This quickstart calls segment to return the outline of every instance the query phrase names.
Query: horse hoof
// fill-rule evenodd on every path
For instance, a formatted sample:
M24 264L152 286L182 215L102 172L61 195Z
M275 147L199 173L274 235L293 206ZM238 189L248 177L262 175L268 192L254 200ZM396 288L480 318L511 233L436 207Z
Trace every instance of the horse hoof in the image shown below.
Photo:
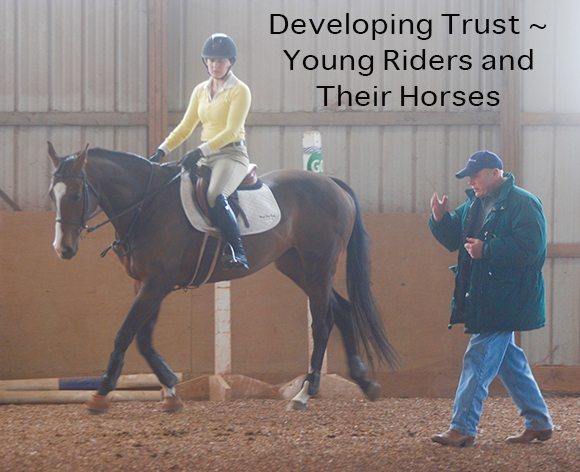
M306 411L308 408L307 404L294 400L292 400L289 404L287 408L288 411L292 410L297 411Z
M184 410L185 406L179 396L176 395L172 396L165 396L162 404L161 411L165 413L175 413L180 412Z
M380 385L379 383L375 381L371 381L368 386L365 392L367 396L371 401L375 401L380 395Z
M106 396L101 395L93 394L86 403L86 408L88 413L94 415L98 415L103 414L108 411L110 406L110 402L106 400Z

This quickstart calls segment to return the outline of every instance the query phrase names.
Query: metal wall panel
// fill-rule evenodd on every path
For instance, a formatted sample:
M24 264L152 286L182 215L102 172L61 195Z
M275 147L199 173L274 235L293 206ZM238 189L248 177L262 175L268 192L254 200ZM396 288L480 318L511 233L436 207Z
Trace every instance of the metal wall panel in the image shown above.
M35 211L46 210L48 201L47 193L49 180L51 173L51 165L46 153L46 144L48 133L48 128L44 127L22 127L17 131L16 149L18 156L16 179L16 201L21 208L27 211Z
M501 1L485 1L375 2L254 1L241 4L232 0L170 0L168 4L169 38L169 110L183 112L194 84L208 77L198 56L202 43L212 31L227 31L237 40L241 54L234 71L251 86L253 93L252 112L333 112L350 109L362 112L401 111L399 104L389 99L384 106L323 106L322 93L315 84L342 84L351 91L376 89L395 90L410 84L434 90L499 89L502 75L498 72L466 71L379 71L380 61L374 62L375 72L369 77L360 76L359 71L307 71L301 66L290 72L283 50L304 54L350 54L355 58L367 53L379 58L385 47L413 54L425 48L429 54L465 53L476 61L485 53L499 53L500 41L492 35L447 35L441 26L440 13L453 10L465 17L495 18L501 15ZM2 109L8 111L48 111L131 112L147 110L147 0L84 2L53 0L12 2L0 1L4 14L15 19L3 23L1 34L8 53L3 57L4 65L16 62L16 67L4 67L7 77L2 83ZM365 159L361 159L361 140L347 127L338 127L339 143L332 143L333 136L327 128L323 142L327 170L337 169L356 190L381 196L369 199L367 211L427 211L427 198L435 187L461 201L462 187L449 176L472 150L486 146L500 152L498 126L403 127L411 147L398 151L395 161L389 151L402 128L386 126L371 126L372 139L364 139ZM575 111L577 90L572 79L566 79L563 87L545 87L561 77L574 77L579 59L573 53L572 42L562 40L568 28L522 31L523 51L534 48L536 63L544 65L522 74L524 111ZM289 18L342 19L348 13L354 18L434 19L432 37L423 42L417 34L386 34L373 41L361 35L269 35L270 13L281 12ZM268 142L274 151L250 143L251 156L264 168L274 168L279 162L300 164L300 155L282 156L278 154L300 150L300 133L282 126L272 134L264 125L251 132L253 139ZM546 2L522 2L522 24L540 18L551 24L568 25L578 7L573 1L553 0ZM482 111L484 107L459 107L449 104L443 107L409 107L418 111ZM369 190L365 172L369 161L381 171L372 175L379 188ZM390 197L394 187L402 187L392 195L406 195L404 203ZM404 171L410 179L391 177L391 171ZM288 136L295 136L299 142L290 144ZM417 182L428 178L431 184ZM187 146L196 144L195 136Z
M49 45L48 0L26 0L17 2L14 19L16 24L15 46L16 54L16 110L36 112L48 110L49 84L48 80L49 68Z
M240 62L243 67L239 72L241 80L246 82L252 91L252 111L259 112L272 112L281 111L283 91L281 87L281 37L265 36L265 26L269 24L269 19L266 13L279 10L281 4L281 0L253 0L247 16L241 12L236 15L226 17L232 21L226 24L222 12L231 4L227 0L223 10L220 4L219 25L217 31L228 32L231 24L232 35L240 30L233 25L238 23L240 17L247 20L246 24L249 28L247 32L248 40L234 38L240 43L239 54ZM198 44L203 44L204 38ZM236 73L238 68L236 63Z
M552 285L552 317L551 332L552 342L548 364L580 364L580 325L579 321L580 305L580 259L561 259L554 261Z
M292 57L298 50L303 54L315 51L315 41L312 36L305 38L301 35L284 35L270 35L271 39L269 41L271 49L268 54L264 54L266 60L273 57L277 58L275 65L276 72L280 74L281 102L281 111L290 112L309 110L313 109L314 98L311 92L314 86L314 78L312 74L305 74L298 71L291 71L288 66L288 59L280 52L286 50ZM309 17L315 17L316 2L275 2L269 9L265 9L260 19L269 25L270 21L266 14L268 12L283 12L288 18ZM258 80L259 76L251 77L254 81ZM259 95L260 91L256 90L255 95ZM269 63L275 63L271 59ZM268 75L263 73L264 78Z
M339 107L337 89L329 90L325 107L323 91L317 85L338 85L354 94L359 91L392 91L391 97L398 96L401 87L417 84L420 90L500 90L501 76L500 72L480 72L479 57L482 53L496 53L499 49L498 37L469 35L469 42L461 34L447 35L439 14L450 11L447 1L392 2L310 1L254 1L242 4L248 9L233 8L229 0L212 2L189 0L169 2L169 63L169 110L183 113L194 85L207 77L198 55L202 44L211 32L222 31L231 35L238 45L240 56L233 70L239 78L249 84L253 95L251 113L268 112L320 112L357 111L367 113L386 111L498 111L485 106L455 106L447 99L445 106L413 106L409 100L403 109L397 100L389 97L383 106L362 106L344 95ZM463 188L448 176L474 151L484 145L499 152L499 128L495 126L476 126L465 134L463 126L409 127L371 126L366 129L344 126L318 127L323 133L323 151L326 172L346 179L361 197L365 211L429 211L428 201L435 187L442 193L453 192L454 202L464 199ZM388 21L412 18L432 19L431 38L420 41L416 23L412 34L408 25L403 26L403 34L397 31L380 36L374 41L367 35L343 34L314 34L308 25L306 34L269 34L272 13L284 14L290 23L296 19L319 21L337 19L345 23L348 12L351 24L357 19L383 18ZM282 162L301 168L301 127L260 127L248 127L249 152L262 170L275 168ZM426 50L426 54L469 54L473 59L473 70L450 73L446 71L382 70L384 49L393 49L409 55ZM471 0L467 2L452 2L453 9L465 17L498 16L501 2ZM364 54L374 56L373 73L366 78L358 60ZM337 70L323 70L321 63L323 54L329 60L336 54ZM197 142L191 138L169 158L176 159ZM340 64L341 54L355 58L354 71L347 60L343 71ZM411 146L404 148L398 140L403 128ZM306 55L317 56L320 65L313 71L314 57L307 58L306 69L302 61ZM284 50L296 57L292 71ZM388 148L394 145L398 148L395 158ZM464 152L457 158L454 149L460 149ZM279 31L281 23L276 18L275 29ZM431 182L428 189L424 182L426 178ZM404 195L404 200L389 197ZM401 171L409 178L400 179ZM289 136L297 140L290 144Z
M388 213L412 213L415 205L414 186L408 184L414 180L414 163L416 159L415 136L415 127L403 126L394 127L384 127L382 149L385 157L381 171L382 180L381 211ZM436 190L429 180L430 190ZM436 189L443 192L443 189Z
M526 188L535 194L542 200L546 217L548 243L578 243L580 205L577 182L580 171L580 161L578 151L580 147L580 128L569 126L528 126L523 129L523 147L524 155L523 178ZM556 258L548 261L544 272L547 289L547 329L526 333L521 339L532 362L541 362L555 364L576 364L580 361L578 347L580 343L580 276L577 259Z
M416 54L419 49L426 48L432 42L429 40L415 40L416 36L403 35L399 34L388 34L383 39L381 50L394 50L404 54L405 50L409 55ZM400 90L402 86L407 86L415 84L417 72L411 69L394 71L390 66L383 74L382 81L383 90L396 92ZM393 18L397 20L411 18L420 18L416 10L416 2L385 2L383 17L387 19ZM400 111L400 106L397 100L394 99L387 101L383 111Z
M578 28L578 19L580 15L580 3L573 0L562 0L556 4L556 17L554 22L556 34L556 49L553 53L556 57L554 76L555 82L553 86L555 91L555 111L561 112L576 113L580 112L580 90L578 86L578 75L580 71L580 56L578 52L578 44L580 44L580 32Z
M534 58L537 64L542 64L542 67L536 67L532 70L525 72L522 82L523 111L534 112L555 112L555 87L556 55L556 28L551 27L543 30L538 29L530 30L525 33L522 45L522 50L534 49ZM559 0L551 0L535 1L525 2L522 14L523 20L527 25L531 23L556 25L556 5Z
M0 84L0 112L147 112L148 74L148 0L103 0L98 2L71 0L1 0L0 5L3 21L0 27L2 80ZM46 156L46 140L52 140L63 155L78 151L87 141L93 146L107 147L145 155L147 151L147 128L142 126L124 127L42 126L3 126L0 131L2 152L0 187L19 207L26 211L49 210L51 206L46 193L52 171ZM2 200L1 210L7 209L9 205Z
M0 1L0 17L7 20L0 22L0 49L3 53L0 57L0 61L2 68L0 84L0 111L13 111L15 107L15 92L16 70L15 64L17 52L15 46L16 25L14 19L16 18L15 11L15 2Z
M15 127L3 126L0 129L0 188L12 201L16 201L15 174L14 150L15 132ZM11 211L12 209L9 204L2 199L0 199L0 211Z
M83 82L82 71L83 38L82 11L82 3L77 0L61 0L49 3L50 44L50 58L48 82L49 86L49 109L56 111L82 111L82 92Z
M116 35L117 41L115 54L118 58L116 81L117 86L116 97L117 104L116 111L130 112L147 111L148 105L147 101L148 95L148 0L124 0L117 3L116 18Z
M524 24L546 24L547 28L529 30L523 35L522 50L526 52L533 48L535 65L533 71L525 71L522 75L522 110L527 112L580 113L580 92L577 85L580 71L580 58L577 53L580 35L576 26L580 13L580 3L567 0L535 0L522 2L522 16ZM580 210L577 181L580 174L580 127L568 126L528 126L523 128L523 183L526 188L539 196L543 203L547 221L549 243L578 243L579 218ZM557 258L547 261L544 273L547 290L547 322L545 328L522 335L522 344L532 363L562 364L571 365L580 363L580 267L578 259Z
M527 53L532 48L534 52L534 70L523 72L523 112L557 112L576 113L580 112L580 91L578 85L578 76L580 72L580 57L578 53L578 44L580 44L580 32L577 26L580 15L580 3L574 0L534 0L522 2L522 17L525 25L533 24L546 25L545 29L529 29L523 34L522 49Z
M116 34L115 27L115 12L116 0L104 0L99 2L85 2L83 22L84 33L83 60L84 82L83 80L84 109L97 112L115 111L116 83L116 55L115 38Z

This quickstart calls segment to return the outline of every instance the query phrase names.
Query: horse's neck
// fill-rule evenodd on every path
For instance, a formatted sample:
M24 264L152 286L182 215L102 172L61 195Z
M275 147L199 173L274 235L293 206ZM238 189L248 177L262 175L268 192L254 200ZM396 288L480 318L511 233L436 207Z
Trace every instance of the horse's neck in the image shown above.
M141 199L146 190L149 177L150 168L145 170L145 166L134 166L121 165L117 159L101 158L89 159L86 166L87 179L99 195L101 207L108 217L113 219L112 222L118 232L123 233L127 228L135 213L132 211L122 214Z

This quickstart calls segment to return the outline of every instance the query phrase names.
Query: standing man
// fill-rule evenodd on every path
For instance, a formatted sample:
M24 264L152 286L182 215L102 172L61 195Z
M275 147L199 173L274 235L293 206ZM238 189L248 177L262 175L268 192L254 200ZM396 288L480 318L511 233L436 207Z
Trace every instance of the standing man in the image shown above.
M458 250L458 264L455 268L455 288L452 302L450 325L461 323L465 324L465 332L472 335L463 359L463 369L456 393L452 420L448 431L430 437L433 441L441 444L460 447L471 446L475 439L484 401L488 394L488 387L496 375L500 378L525 420L525 429L521 434L506 438L507 443L528 443L536 439L543 441L551 439L553 425L547 406L532 373L524 352L514 343L514 332L537 329L545 326L545 303L542 270L546 255L546 225L541 203L537 197L514 185L514 176L503 172L503 164L498 156L488 151L478 151L470 157L465 168L456 174L457 178L469 177L468 199L451 214L447 210L448 197L439 198L435 191L431 199L432 215L429 220L429 227L435 238L450 251Z

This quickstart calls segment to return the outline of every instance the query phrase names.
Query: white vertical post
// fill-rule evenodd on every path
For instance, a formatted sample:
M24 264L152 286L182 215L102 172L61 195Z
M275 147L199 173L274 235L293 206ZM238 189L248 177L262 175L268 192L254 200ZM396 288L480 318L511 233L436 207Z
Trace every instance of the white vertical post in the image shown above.
M312 171L318 173L323 173L323 162L321 150L321 133L318 131L308 131L303 134L303 170ZM313 350L312 323L312 315L311 315L309 299L307 299L307 312L308 334L309 358L311 358ZM321 374L327 374L327 357L325 353L321 370Z
M226 374L231 374L231 316L230 293L230 281L223 281L214 284L214 305L215 327L214 339L215 347L215 375Z

